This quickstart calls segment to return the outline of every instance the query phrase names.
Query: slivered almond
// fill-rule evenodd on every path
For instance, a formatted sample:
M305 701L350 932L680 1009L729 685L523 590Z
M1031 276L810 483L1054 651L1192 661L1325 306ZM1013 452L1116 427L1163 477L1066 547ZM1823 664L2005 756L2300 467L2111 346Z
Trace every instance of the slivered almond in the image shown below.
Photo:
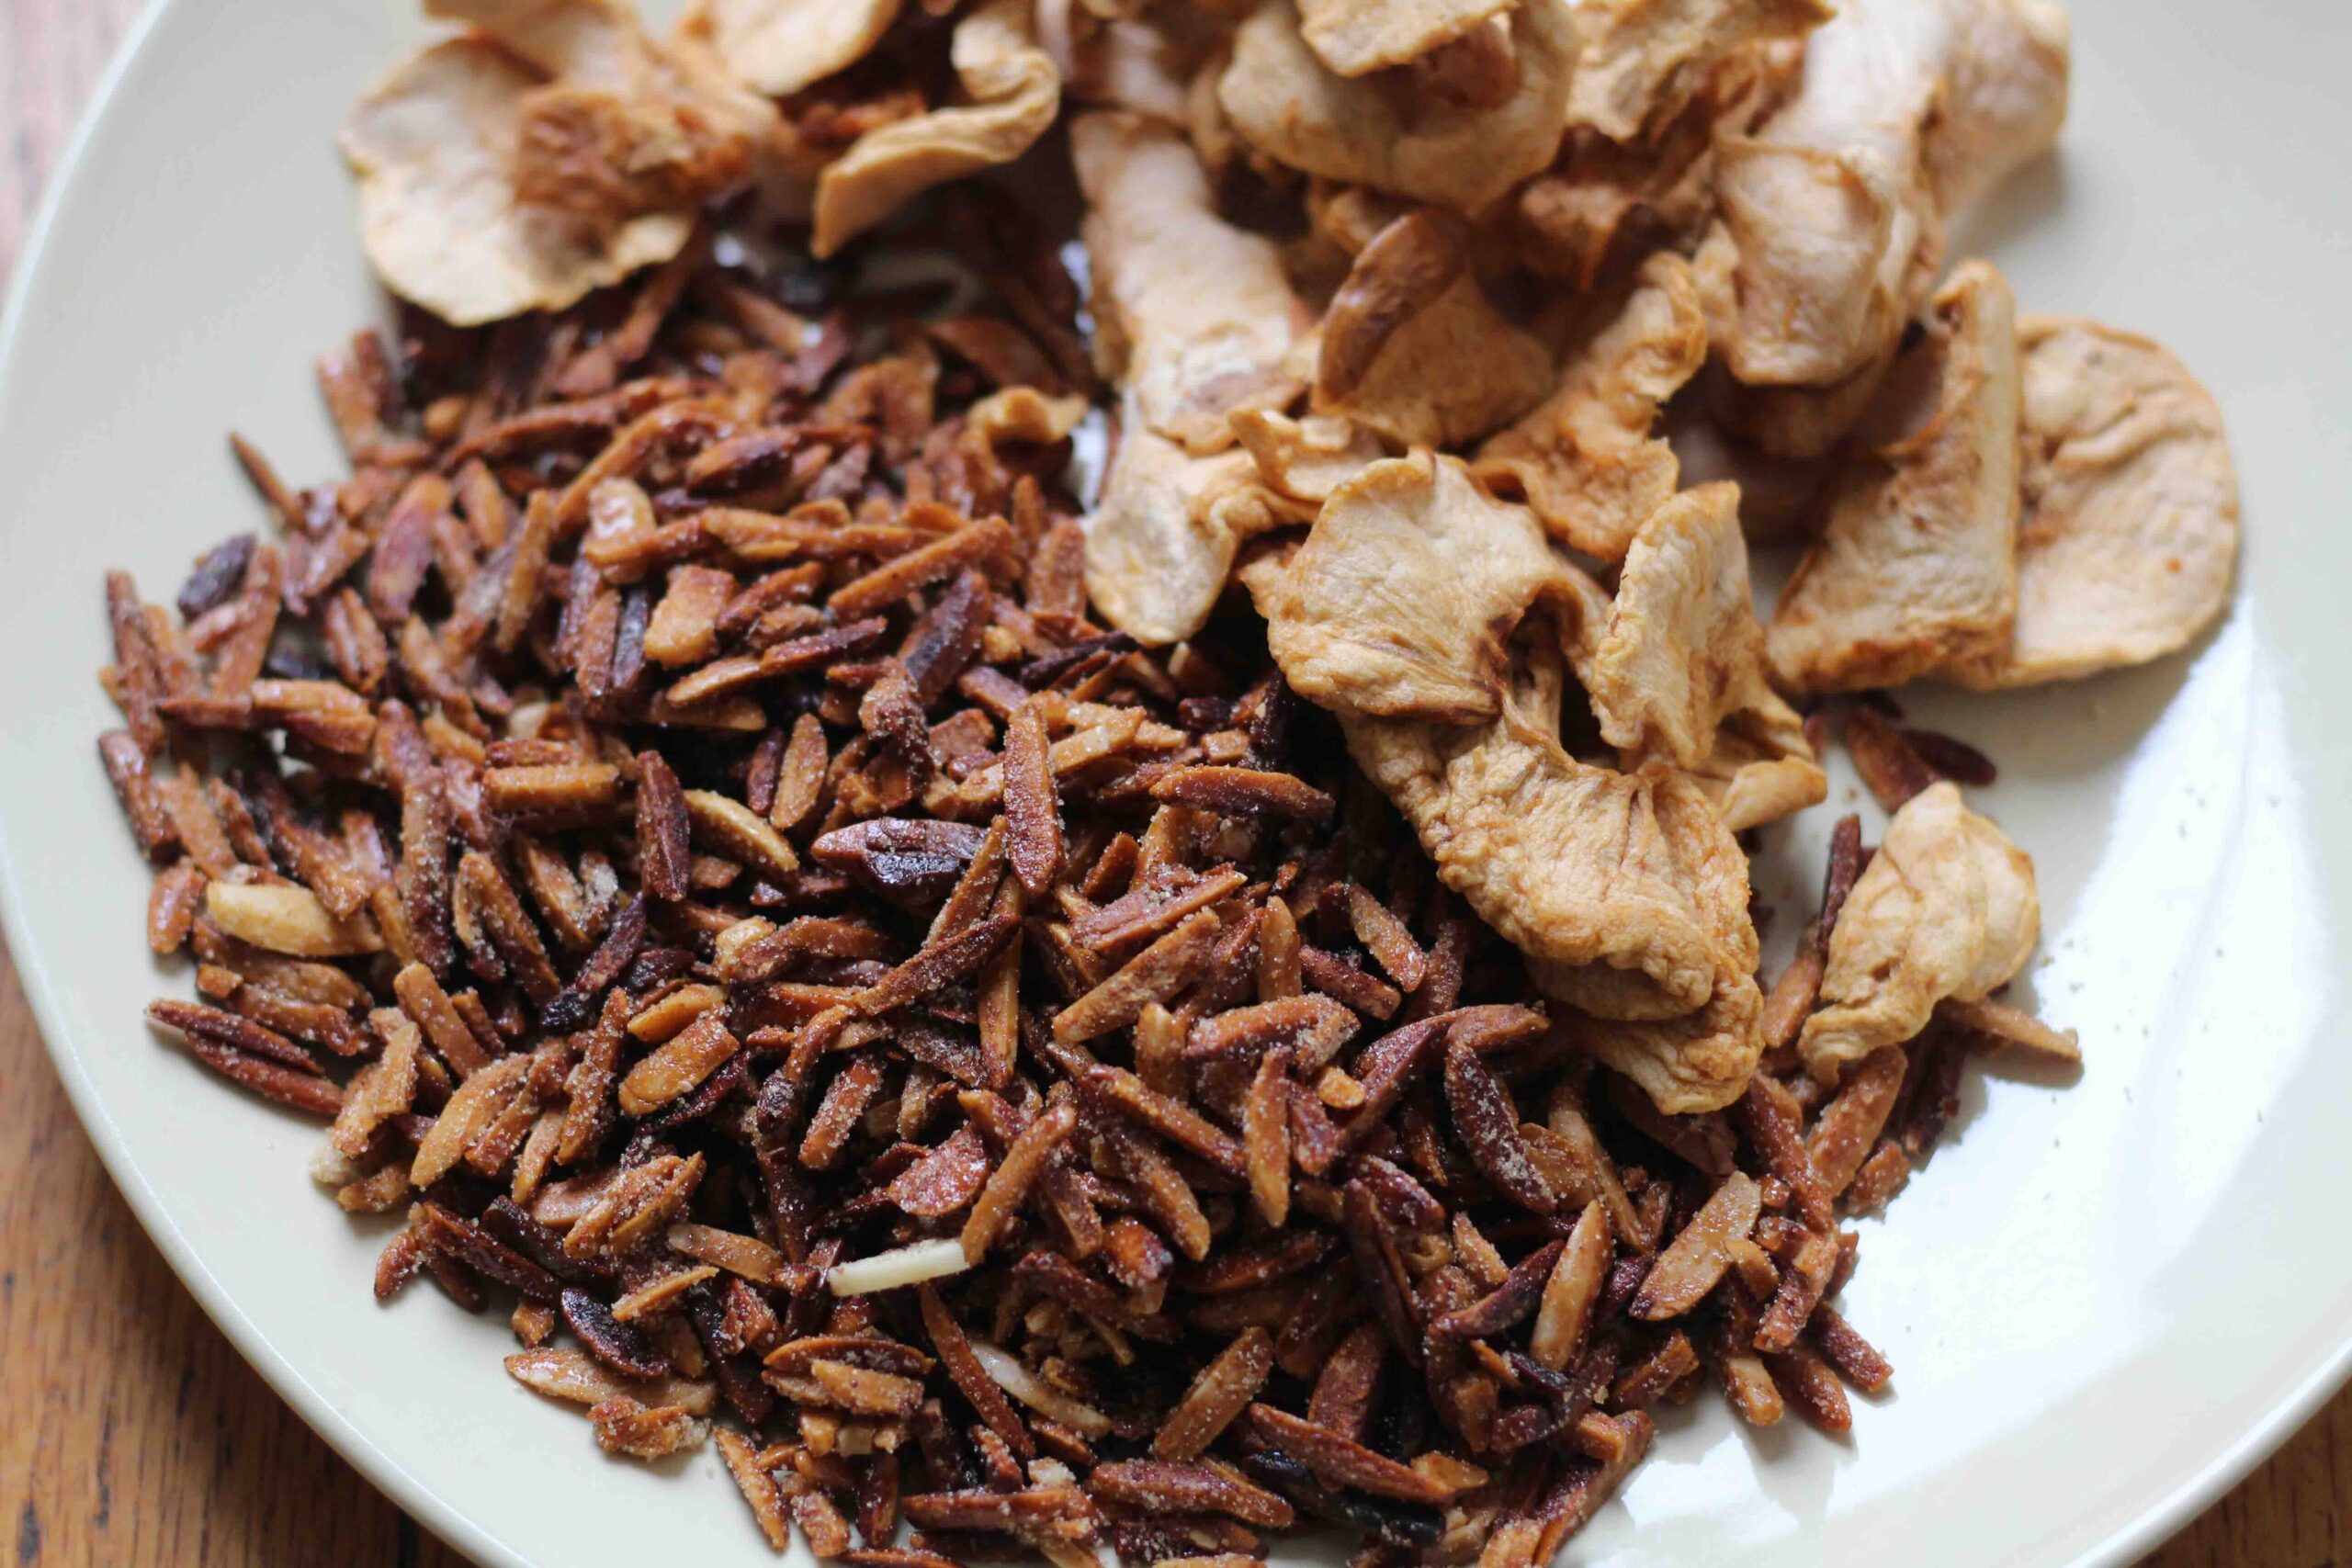
M1603 1206L1596 1200L1588 1203L1577 1221L1545 1285L1530 1340L1530 1353L1540 1364L1555 1371L1566 1368L1577 1354L1594 1306L1605 1284L1613 1250L1610 1224Z
M1083 1072L1082 1080L1089 1091L1177 1144L1236 1177L1247 1174L1247 1160L1241 1144L1230 1134L1188 1107L1150 1089L1136 1075L1120 1068L1096 1065Z
M457 1089L418 1146L410 1179L419 1187L429 1186L453 1168L475 1141L519 1098L530 1094L527 1078L532 1063L528 1056L516 1055L497 1059L469 1077Z
M1844 1087L1821 1112L1806 1143L1806 1156L1827 1196L1834 1200L1847 1190L1876 1144L1900 1096L1908 1062L1901 1046L1887 1046L1873 1053L1849 1071Z
M737 1040L727 1028L721 1010L714 1009L701 1012L684 1029L635 1065L622 1079L616 1094L621 1111L632 1117L645 1117L696 1088L741 1048Z
M649 1382L619 1378L584 1352L562 1348L545 1348L509 1355L503 1363L510 1376L537 1393L588 1406L627 1395L680 1408L695 1416L707 1416L715 1407L715 1390L711 1384L661 1378Z
M673 1270L650 1280L615 1300L611 1308L615 1319L626 1323L649 1318L672 1307L692 1286L718 1276L719 1270L705 1263L689 1268Z
M1076 1106L1065 1103L1046 1111L1016 1137L984 1186L960 1235L960 1246L967 1263L978 1264L1012 1219L1046 1165L1078 1124Z
M1287 1220L1291 1201L1290 1169L1289 1086L1287 1051L1275 1048L1262 1055L1245 1100L1243 1123L1245 1164L1253 1202L1262 1221L1279 1230Z
M216 881L205 887L205 914L227 934L269 952L304 958L341 957L380 951L384 943L374 925L364 913L341 920L331 915L312 892L292 884L236 884Z
M1453 1501L1455 1491L1340 1434L1261 1403L1250 1405L1250 1416L1262 1436L1337 1484L1408 1503L1440 1506Z
M2030 1013L1990 998L1971 1002L1950 997L1937 1005L1939 1016L2006 1043L2018 1045L2055 1060L2078 1065L2082 1060L2079 1038L2075 1031L2055 1029Z
M1350 923L1359 941L1403 991L1409 993L1418 990L1429 974L1429 955L1411 937L1406 924L1366 889L1351 883L1346 893Z
M628 1026L628 1033L641 1042L657 1044L672 1038L705 1014L724 1007L728 995L723 987L707 983L681 986L631 1015Z
M1731 1262L1730 1244L1749 1235L1760 1213L1760 1195L1754 1181L1743 1172L1734 1171L1719 1187L1657 1258L1630 1306L1634 1315L1652 1322L1675 1317L1690 1312L1711 1292Z
M1221 924L1214 911L1202 910L1147 947L1094 988L1056 1015L1052 1028L1056 1040L1076 1044L1133 1023L1149 1002L1165 1002L1198 976L1212 952Z
M481 784L485 802L492 809L511 815L589 813L606 810L619 802L619 769L603 762L493 767L483 772Z
M922 1381L834 1360L816 1359L809 1364L808 1375L829 1406L858 1414L901 1416L910 1415L922 1399L923 1386Z
M1252 1326L1242 1331L1201 1371L1153 1438L1153 1455L1163 1460L1188 1460L1199 1457L1255 1397L1273 1368L1273 1343L1266 1328Z
M766 874L788 877L799 868L798 855L775 829L742 803L710 791L688 790L684 795L686 812L694 835L727 857L752 864Z

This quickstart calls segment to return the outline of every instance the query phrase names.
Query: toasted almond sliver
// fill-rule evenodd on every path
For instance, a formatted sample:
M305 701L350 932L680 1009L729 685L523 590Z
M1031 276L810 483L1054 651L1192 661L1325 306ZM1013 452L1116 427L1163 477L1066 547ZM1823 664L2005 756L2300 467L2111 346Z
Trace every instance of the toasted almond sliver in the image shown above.
M693 832L728 858L748 863L773 875L789 876L799 868L798 855L772 826L742 803L711 791L689 790L684 792L685 807Z
M2001 1043L2022 1046L2042 1055L2075 1065L2083 1061L2077 1032L2057 1030L2029 1012L1988 998L1973 1002L1946 998L1937 1010L1951 1021L1996 1037Z
M594 1405L625 1395L655 1404L678 1406L695 1416L708 1416L716 1406L714 1384L667 1378L645 1382L619 1378L582 1350L551 1347L514 1353L504 1359L509 1375L536 1392L584 1405Z
M1899 1098L1908 1061L1901 1046L1885 1046L1874 1052L1849 1072L1845 1086L1821 1112L1806 1143L1806 1156L1828 1196L1835 1200L1849 1187L1876 1144Z
M635 1013L628 1021L628 1032L636 1039L648 1043L660 1043L676 1035L702 1015L725 1004L727 992L720 987L705 983L681 987Z
M1086 1089L1168 1139L1233 1175L1247 1175L1247 1157L1241 1143L1188 1106L1152 1090L1134 1074L1121 1068L1099 1066L1087 1069L1083 1079Z
M1254 1326L1245 1329L1197 1375L1182 1399L1170 1414L1153 1441L1152 1453L1161 1460L1188 1460L1199 1457L1255 1397L1273 1368L1273 1341L1265 1328Z
M1743 1172L1733 1171L1661 1254L1631 1305L1633 1315L1649 1321L1665 1320L1690 1311L1711 1291L1731 1263L1730 1243L1750 1234L1760 1211L1761 1195L1755 1182Z
M697 1224L681 1223L668 1227L663 1242L673 1251L735 1274L756 1284L772 1286L783 1284L786 1274L786 1258L775 1248L752 1236Z
M616 804L619 797L619 773L617 768L603 762L494 767L485 771L481 782L484 802L494 811L517 814L603 810Z
M771 1474L758 1464L751 1442L731 1428L721 1427L716 1431L716 1441L725 1463L774 1551L785 1553L791 1545L788 1520L779 1488Z
M289 884L240 884L214 881L205 888L206 914L227 934L270 952L305 958L327 958L380 952L384 942L365 914L337 920L309 889Z
M1288 1052L1279 1047L1265 1053L1245 1098L1243 1117L1245 1162L1253 1203L1267 1225L1278 1230L1285 1224L1291 1203Z
M1015 1138L973 1205L958 1242L965 1258L971 1264L978 1264L1006 1224L1010 1222L1047 1163L1078 1124L1077 1106L1067 1102L1045 1111Z
M833 1360L817 1359L808 1368L810 1379L825 1396L827 1405L856 1414L902 1416L910 1415L922 1399L922 1381Z
M716 1277L719 1271L708 1264L699 1264L659 1276L614 1301L612 1315L620 1322L633 1322L642 1317L651 1317L667 1308L694 1285Z
M1199 974L1213 950L1221 925L1215 912L1204 909L1150 944L1099 985L1056 1015L1052 1027L1055 1038L1066 1043L1079 1043L1136 1022L1144 1007L1154 1001L1164 1002Z
M1541 1365L1556 1371L1566 1367L1577 1350L1589 1314L1605 1282L1613 1249L1610 1224L1605 1209L1597 1199L1588 1203L1576 1224L1544 1288L1531 1337L1530 1352Z
M722 1012L716 1008L701 1012L686 1027L635 1065L621 1081L616 1097L623 1113L639 1118L674 1101L697 1087L740 1049L738 1041L726 1026Z
M419 1146L410 1177L418 1187L429 1186L453 1168L477 1138L499 1119L517 1096L529 1093L526 1081L533 1060L526 1055L500 1058L465 1079L453 1093Z

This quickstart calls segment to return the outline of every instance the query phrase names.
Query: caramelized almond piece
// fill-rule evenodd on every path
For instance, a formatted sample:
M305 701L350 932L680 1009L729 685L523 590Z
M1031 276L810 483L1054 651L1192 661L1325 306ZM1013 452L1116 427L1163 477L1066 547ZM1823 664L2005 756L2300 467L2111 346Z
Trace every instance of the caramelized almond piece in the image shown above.
M1077 1044L1133 1023L1148 1003L1166 1001L1199 976L1214 947L1221 925L1216 913L1204 909L1153 942L1099 985L1056 1015L1052 1028L1055 1040Z
M799 868L798 856L772 826L742 803L710 791L692 790L684 792L684 802L693 834L727 857L753 866L764 875L787 878Z
M961 1244L967 1261L978 1264L1010 1223L1046 1165L1078 1124L1076 1106L1066 1102L1048 1110L1015 1138L983 1189L961 1233Z
M924 1327L933 1351L957 1388L988 1427L1023 1461L1035 1457L1035 1442L997 1383L979 1362L969 1337L930 1285L921 1285L917 1293Z
M1479 1169L1511 1201L1535 1213L1548 1215L1556 1208L1558 1198L1529 1156L1507 1092L1468 1044L1458 1041L1448 1047L1444 1087L1457 1132Z
M1293 1506L1278 1495L1240 1478L1227 1467L1153 1459L1128 1461L1098 1466L1088 1478L1088 1492L1106 1502L1149 1514L1221 1513L1263 1528L1283 1529L1293 1523L1295 1516Z
M1404 1502L1437 1506L1452 1502L1455 1491L1346 1437L1261 1403L1250 1405L1250 1417L1266 1440L1302 1461L1337 1484Z
M1018 707L1007 726L1004 747L1003 777L1004 807L1009 826L1009 854L1016 874L1033 897L1043 896L1059 873L1065 853L1057 793L1049 761L1044 713L1036 699L1030 699Z
M1907 1060L1902 1046L1887 1046L1874 1052L1849 1071L1843 1089L1823 1109L1806 1143L1806 1157L1826 1195L1833 1200L1846 1191L1875 1145L1894 1108L1905 1080Z
M691 1023L634 1066L621 1081L617 1094L618 1105L625 1115L640 1119L671 1103L699 1086L741 1047L727 1028L721 1010L715 1008L698 1014Z
M1178 1461L1197 1459L1255 1397L1273 1368L1273 1343L1266 1329L1253 1326L1241 1331L1197 1376L1155 1435L1151 1452L1160 1460Z
M1530 1342L1530 1354L1544 1368L1557 1371L1567 1367L1579 1351L1595 1305L1605 1284L1613 1252L1611 1226L1603 1206L1596 1200L1588 1203L1577 1221L1544 1287Z
M1278 1047L1262 1055L1245 1100L1243 1122L1245 1164L1254 1206L1266 1225L1279 1230L1286 1222L1291 1203L1288 1052Z
M1669 1319L1690 1312L1712 1291L1731 1263L1731 1243L1748 1235L1760 1214L1760 1194L1754 1181L1741 1171L1730 1174L1658 1258L1630 1305L1633 1315L1650 1322Z

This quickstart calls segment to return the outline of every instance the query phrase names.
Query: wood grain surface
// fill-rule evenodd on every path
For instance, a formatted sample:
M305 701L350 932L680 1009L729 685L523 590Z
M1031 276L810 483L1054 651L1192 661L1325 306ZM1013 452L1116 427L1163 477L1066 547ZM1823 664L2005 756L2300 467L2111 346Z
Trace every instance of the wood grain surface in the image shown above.
M134 1221L68 1107L5 950L0 950L0 1082L11 1089L0 1119L0 1524L17 1568L38 1565L407 1565L455 1568L464 1561L401 1513L309 1430L210 1325ZM139 0L0 0L0 282L9 275L40 188ZM2148 1561L2148 1568L2340 1568L2352 1562L2352 1392L2346 1392L2263 1468Z

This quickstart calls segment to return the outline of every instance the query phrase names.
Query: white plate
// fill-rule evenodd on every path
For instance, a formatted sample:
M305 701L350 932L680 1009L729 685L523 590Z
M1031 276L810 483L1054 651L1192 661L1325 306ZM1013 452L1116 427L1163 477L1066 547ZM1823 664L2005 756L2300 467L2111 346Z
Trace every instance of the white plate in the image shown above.
M2151 1545L2244 1472L2340 1382L2352 1346L2352 1249L2343 1245L2340 1195L2352 1188L2352 1043L2342 1021L2352 818L2345 684L2352 668L2351 398L2352 256L2341 156L2352 141L2352 14L2325 0L2235 6L2223 31L2204 7L2078 0L2076 108L2059 158L2029 174L1977 233L2031 309L2086 311L2167 340L2219 395L2241 456L2249 532L2241 600L2229 623L2188 654L2137 672L2018 697L1924 697L1915 711L1995 752L2005 778L1981 800L2039 860L2049 923L2033 986L2052 1020L2081 1029L2090 1068L2072 1087L1972 1077L1959 1134L1865 1238L1849 1313L1897 1365L1896 1396L1860 1408L1850 1445L1801 1427L1739 1433L1710 1398L1669 1428L1636 1480L1569 1555L1607 1563L2120 1562ZM171 1262L243 1351L332 1443L435 1531L487 1563L577 1567L689 1550L710 1565L771 1561L707 1453L664 1475L599 1457L582 1421L503 1378L503 1325L463 1316L427 1290L379 1310L368 1292L379 1227L347 1221L304 1177L316 1130L224 1087L141 1023L141 1004L187 981L153 967L140 944L146 881L94 757L93 737L113 720L90 672L105 659L100 573L123 565L164 598L198 549L262 518L223 446L226 427L250 433L298 482L334 471L311 359L378 310L330 137L351 99L415 31L406 0L174 0L150 16L100 100L16 286L0 355L0 645L9 666L0 852L10 942L71 1097L114 1175ZM1809 908L1822 823L1775 852L1761 879L1793 911Z

